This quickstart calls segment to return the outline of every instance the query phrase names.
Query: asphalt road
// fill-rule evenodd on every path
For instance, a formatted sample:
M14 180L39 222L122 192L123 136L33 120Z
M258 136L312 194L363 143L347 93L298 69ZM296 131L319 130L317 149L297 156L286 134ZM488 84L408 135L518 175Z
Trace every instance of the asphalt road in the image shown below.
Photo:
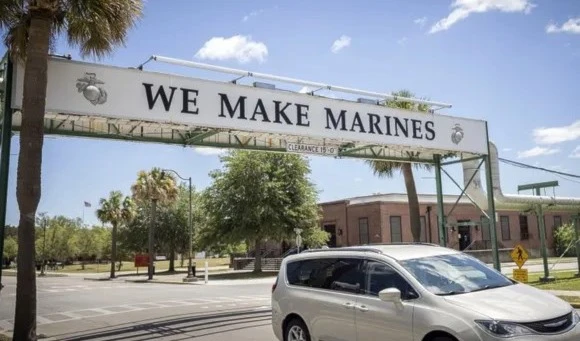
M38 332L54 340L127 340L135 341L154 340L189 340L193 339L203 341L240 340L271 341L275 339L271 329L270 283L266 280L244 284L240 282L235 285L183 285L136 283L127 283L119 280L113 281L86 281L81 278L69 277L60 278L38 278ZM15 298L15 278L6 277L2 280L6 286L2 291L0 301L0 331L9 333L12 326Z

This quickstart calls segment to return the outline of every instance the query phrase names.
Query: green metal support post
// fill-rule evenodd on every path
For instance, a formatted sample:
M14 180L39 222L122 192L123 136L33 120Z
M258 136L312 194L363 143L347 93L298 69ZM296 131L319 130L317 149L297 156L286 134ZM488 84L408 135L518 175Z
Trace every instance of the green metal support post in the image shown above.
M543 209L542 204L538 204L536 210L539 229L541 254L543 259L544 277L539 279L544 282L554 281L554 277L550 277L547 257L546 240L546 233ZM539 196L539 188L535 190L538 192Z
M485 157L486 181L487 188L488 208L489 224L492 253L494 267L497 271L501 271L501 266L499 257L499 253L497 240L496 217L496 213L494 195L492 171L491 158L491 152L489 146L489 135L488 131L487 122L486 123L486 133L487 149L488 153Z
M434 155L435 165L436 184L437 198L437 211L439 231L439 242L441 246L447 246L447 236L445 224L444 208L443 203L442 179L441 174L441 155Z
M580 214L572 217L573 221L574 231L575 229L576 250L577 259L578 273L574 276L579 277L580 277L580 230L579 232L580 226Z
M0 165L0 256L2 260L0 267L0 283L2 283L3 252L4 246L4 237L6 217L8 178L9 172L10 150L12 130L12 110L11 106L12 88L12 71L13 65L8 57L6 65L5 80L4 107L1 138ZM0 291L3 286L4 285L0 285Z

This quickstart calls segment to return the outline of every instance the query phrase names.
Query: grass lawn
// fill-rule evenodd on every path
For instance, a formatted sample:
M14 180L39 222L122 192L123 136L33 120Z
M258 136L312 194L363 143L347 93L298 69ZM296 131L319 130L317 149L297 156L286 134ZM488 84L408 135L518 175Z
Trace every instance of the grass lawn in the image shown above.
M64 269L52 270L46 270L51 272L72 273L106 273L110 271L110 264L86 264L83 271L81 264L66 265ZM210 258L212 259L207 259L209 267L221 266L225 266L229 265L229 258ZM165 261L156 261L156 271L168 270L169 266L169 260ZM134 271L138 270L134 266L134 262L130 262L124 261L120 271ZM197 270L204 268L206 259L198 259L194 260ZM181 260L176 260L175 263L176 268L179 268L181 264ZM148 268L144 267L139 269L139 272L146 272ZM188 261L184 260L184 266L187 267Z
M559 272L551 272L551 276L555 277L555 281L546 283L540 282L540 278L543 277L543 273L530 273L528 276L528 284L540 289L549 290L563 290L580 291L580 278L576 278L575 275L578 271L561 271Z

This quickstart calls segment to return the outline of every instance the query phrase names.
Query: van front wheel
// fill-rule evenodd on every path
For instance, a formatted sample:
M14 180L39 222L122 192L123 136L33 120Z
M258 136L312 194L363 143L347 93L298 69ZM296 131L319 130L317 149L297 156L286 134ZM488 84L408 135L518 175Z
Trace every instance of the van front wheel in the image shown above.
M305 326L304 322L299 319L294 319L288 323L286 327L285 334L285 341L311 341L310 336L306 326Z

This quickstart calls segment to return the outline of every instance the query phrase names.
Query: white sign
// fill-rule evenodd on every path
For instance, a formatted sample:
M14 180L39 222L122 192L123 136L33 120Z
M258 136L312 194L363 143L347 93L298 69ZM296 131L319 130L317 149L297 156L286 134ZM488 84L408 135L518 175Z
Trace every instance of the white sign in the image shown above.
M287 143L286 148L287 152L301 153L305 153L325 155L338 155L338 147L334 146L324 146L305 144L291 143Z
M370 104L318 97L309 95L255 87L124 68L51 58L48 64L48 81L46 101L47 111L54 112L189 125L193 126L333 139L340 139L346 142L364 143L414 148L422 148L482 154L487 154L485 121L408 111ZM13 108L20 109L22 105L24 71L21 63L16 69L13 96Z

